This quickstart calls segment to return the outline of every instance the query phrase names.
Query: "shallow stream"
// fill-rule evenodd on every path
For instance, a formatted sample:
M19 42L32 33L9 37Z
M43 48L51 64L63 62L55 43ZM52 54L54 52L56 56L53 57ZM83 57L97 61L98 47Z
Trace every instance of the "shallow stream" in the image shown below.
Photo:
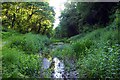
M65 68L64 61L59 59L60 58L55 57L51 59L53 60L51 61L48 59L44 57L42 61L42 65L43 71L49 69L52 63L54 63L54 68L51 74L51 78L77 78L77 74L76 76L77 72L76 70L72 71L67 72L69 71L65 71ZM59 43L49 45L53 47L53 49L54 51L56 47L60 47L63 46L63 42L62 44L61 42ZM71 63L71 65L72 65L72 64Z

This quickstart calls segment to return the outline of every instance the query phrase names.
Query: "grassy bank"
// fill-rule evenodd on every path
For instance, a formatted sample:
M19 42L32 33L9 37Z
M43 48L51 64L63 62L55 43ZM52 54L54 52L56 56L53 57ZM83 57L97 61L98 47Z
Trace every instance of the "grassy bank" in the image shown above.
M83 36L80 35L74 36L68 39L69 42L71 42L62 49L64 50L61 50L57 49L57 50L52 52L53 54L64 59L70 60L74 60L76 63L73 64L76 66L77 70L79 73L79 77L82 78L106 78L104 77L113 78L119 78L119 54L120 48L119 50L120 45L118 44L120 41L118 39L118 28L119 27L115 26L115 22L113 22L113 23L105 28L101 28L88 33ZM65 62L65 63L69 68L70 63Z
M42 48L43 50L50 42L50 40L45 36L29 33L25 34L21 34L17 32L12 30L9 30L5 32L4 30L2 33L2 47L3 45L2 50L2 71L3 75L2 73L3 78L24 78L35 77L39 77L41 65L40 66L41 62L40 59L38 58L40 58L38 54L40 49Z
M92 77L98 78L102 78L106 77L111 78L119 78L119 62L118 62L120 58L119 57L119 46L120 48L118 37L118 31L117 26L113 26L115 25L115 22L113 22L113 23L105 28L101 28L85 34L83 36L79 35L74 36L68 39L61 39L64 44L61 48L59 47L52 51L50 51L50 56L54 56L60 58L65 61L65 68L70 69L70 64L71 66L70 60L74 60L76 62L72 65L75 65L76 69L79 73L79 77L82 78L94 78ZM49 48L48 46L53 43L56 43L61 41L61 40L57 39L50 39L43 35L33 34L34 33L21 34L15 31L11 30L12 31L3 31L2 34L3 41L2 44L3 44L2 51L3 64L2 62L3 70L2 68L3 74L3 78L21 78L38 77L40 74L41 62L39 58L40 58L38 54L41 48L42 50L43 48L44 53L47 53Z

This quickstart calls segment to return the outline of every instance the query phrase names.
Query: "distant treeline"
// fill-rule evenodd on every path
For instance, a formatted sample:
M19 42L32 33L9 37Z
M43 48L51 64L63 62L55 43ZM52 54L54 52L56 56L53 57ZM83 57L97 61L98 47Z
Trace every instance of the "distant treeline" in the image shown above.
M67 3L65 4L66 8L62 12L60 18L60 23L58 27L56 29L56 37L69 37L79 34L89 32L98 28L104 27L110 23L114 20L116 16L115 17L115 13L117 10L120 11L120 7L119 9L120 3L114 2L70 2L72 3Z

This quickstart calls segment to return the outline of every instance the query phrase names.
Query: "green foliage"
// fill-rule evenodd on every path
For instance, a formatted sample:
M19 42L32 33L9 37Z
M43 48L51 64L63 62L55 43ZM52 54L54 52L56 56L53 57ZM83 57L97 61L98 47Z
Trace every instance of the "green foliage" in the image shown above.
M3 48L2 53L3 51L3 62L12 64L13 63L15 62L16 64L18 60L19 55L20 57L20 53L18 53L18 51L14 48L10 49L12 48L5 48L7 47Z
M1 15L2 20L2 24L6 29L8 28L16 30L22 33L25 33L32 32L50 35L52 30L54 19L55 13L53 9L53 7L50 7L48 2L25 2L27 3L21 2L3 2L1 6L2 8L2 17Z
M68 38L50 38L50 41L53 43L60 42L64 42L62 43L66 42L64 43L70 42L66 39Z
M87 54L85 55L81 58L82 57L77 58L80 59L76 62L78 62L77 65L79 68L79 72L80 76L78 77L87 78L94 78L92 77L99 78L106 78L104 77L113 78L119 78L119 71L118 73L119 66L118 68L119 62L118 64L119 58L118 59L119 51L119 46L117 37L118 31L117 33L116 29L113 29L111 28L115 26L114 22L106 28L100 29L98 29L90 33L85 35L86 36L79 38L81 39L77 38L76 39L82 42L83 41L87 39L95 43L89 47L91 48L85 50L84 54ZM81 46L82 45L79 45L80 42L78 43L75 41L77 46ZM81 51L83 50L79 50L78 47L75 47L78 49L75 51L79 52L77 51ZM81 48L84 49L84 48L85 47Z
M0 32L2 33L2 39L4 39L4 40L16 35L18 35L20 34L13 30L6 30L8 31L4 31Z
M2 52L2 56L3 54L2 59L3 59L2 62L3 66L2 64L3 70L2 68L3 76L2 74L3 78L7 78L12 77L13 78L22 76L17 74L20 74L19 70L18 72L17 64L19 60L20 54L23 52L20 52L14 48L13 49L5 47L3 47Z
M74 57L75 52L74 51L70 45L66 45L62 51L62 55L66 58L74 58L75 56ZM67 55L67 56L66 57L66 55Z
M114 14L116 10L117 8L118 10L118 6L117 3L95 3L97 2L92 3L88 3L74 2L70 2L65 4L65 8L62 12L60 18L60 22L59 26L55 29L57 34L55 35L58 37L71 37L78 34L81 34L93 31L93 30L104 27L108 24L110 20L109 16ZM110 19L114 20L115 16L112 18Z
M23 49L27 50L27 48L29 52L30 51L34 52L34 53L39 51L41 47L42 48L43 48L48 45L49 45L50 41L46 36L38 35L33 34L29 33L25 35L25 44L26 44L24 48Z
M52 7L49 7L48 3L34 3L36 2L30 3L16 3L5 2L3 3L2 4L2 20L4 27L2 31L3 43L5 45L0 45L2 52L3 52L1 60L3 59L2 70L3 74L3 78L29 78L40 77L40 70L42 65L41 62L42 62L40 58L42 57L35 53L39 53L40 49L44 50L43 51L43 57L47 57L47 58L51 59L51 56L54 57L62 58L62 60L65 60L65 65L67 65L66 69L70 69L70 64L71 66L70 60L75 60L76 67L78 67L77 71L79 72L79 77L82 78L119 78L119 56L120 48L119 50L120 45L120 41L118 31L119 27L119 8L116 12L112 17L116 20L114 20L105 28L101 28L109 22L108 17L115 12L115 11L118 6L116 6L117 3L82 3L68 3L60 18L60 23L59 27L55 29L56 31L56 35L55 36L59 39L49 39L44 35L40 35L31 33L27 33L32 31L36 33L47 34L47 36L49 36L52 29L54 18L54 12ZM52 50L48 49L49 44L56 42L63 42L63 44L58 44L58 46L54 45L51 47L57 47ZM44 72L45 76L43 77L49 77L51 72L50 68ZM10 28L26 34L21 34L15 31L11 30L7 30L7 28ZM67 38L61 39L58 38L60 37L72 37L67 40ZM108 7L104 6L108 5ZM105 13L104 15L101 13ZM2 42L2 41L0 41L1 44ZM93 29L98 29L96 30ZM75 34L80 34L78 35ZM69 43L66 42L71 42ZM1 71L1 66L0 69Z
M49 39L45 36L29 33L25 34L23 34L25 35L15 32L8 31L10 32L1 32L4 33L3 38L4 36L3 43L5 43L2 48L2 57L3 61L2 62L2 66L3 78L32 78L30 77L34 78L39 77L41 66L41 62L43 62L39 59L41 58L37 53L36 55L37 52L38 53L40 48L45 48L45 46L46 46L50 43ZM31 53L33 54L30 54L27 53ZM35 53L34 55L33 53L34 53Z
M34 77L39 77L41 66L41 62L39 58L41 58L37 55L32 55L34 54L28 55L24 54L19 58L20 60L18 66L21 73L30 77L36 78Z
M92 52L91 51L95 53L96 54L90 53L92 54L89 54L82 59L79 59L77 64L79 67L80 76L78 77L83 77L83 78L87 77L91 78L95 77L96 78L106 78L104 77L109 78L119 78L119 74L118 69L119 69L118 65L119 65L118 63L119 59L118 61L119 50L117 46L116 47L115 46L113 50L113 48L108 48L109 50L110 51L106 52L102 49L101 48L99 49L94 49L94 51L92 51L92 49L88 51Z
M92 47L93 43L91 40L83 40L85 41L77 40L79 41L72 42L72 47L75 53L74 56L75 54L76 58L78 58L86 55L86 50L90 48L91 45Z
M49 45L50 41L46 36L39 35L30 33L28 33L24 35L20 35L12 37L11 38L11 42L7 45L9 45L9 47L13 48L11 47L15 47L24 51L27 53L34 53L34 54L39 52L40 48L44 48L45 46Z
M52 50L51 55L54 55L52 56L56 57L64 59L67 58L71 58L71 59L75 57L74 54L75 54L71 46L67 44L66 45L65 44L63 48L62 46L62 49L58 47L59 48L56 48L53 52ZM66 55L67 55L67 56L66 57Z
M3 62L2 60L3 66L2 64L3 70L2 68L3 72L3 78L23 78L34 77L36 76L34 75L39 76L40 70L40 66L41 62L40 64L41 61L39 60L39 56L31 54L31 55L24 54L24 52L19 50L15 48L13 48L3 47L2 52L3 57L2 55Z
M70 45L66 45L62 50L58 49L54 51L53 50L53 55L59 57L59 56L66 60L65 63L66 64L68 69L70 69L70 64L72 63L66 63L69 62L71 60L75 60L77 69L79 73L79 77L82 78L114 78L118 79L119 77L119 48L120 46L118 42L118 30L116 26L116 22L114 20L112 23L105 28L101 28L93 31L91 32L86 33L77 35L70 38L68 40L70 43Z

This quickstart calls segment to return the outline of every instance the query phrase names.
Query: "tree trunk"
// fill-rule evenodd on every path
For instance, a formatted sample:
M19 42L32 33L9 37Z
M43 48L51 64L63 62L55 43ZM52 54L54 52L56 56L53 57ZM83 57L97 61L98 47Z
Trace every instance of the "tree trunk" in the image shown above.
M12 24L12 28L14 28L15 19L16 17L15 12L13 15Z
M41 21L39 24L37 33L39 33L41 28Z
M37 33L39 33L42 25L41 24L43 18L44 17L40 18L40 20Z
M47 26L43 26L45 27L42 34L44 35L47 28Z
M33 11L28 17L27 21L29 21L34 13Z

